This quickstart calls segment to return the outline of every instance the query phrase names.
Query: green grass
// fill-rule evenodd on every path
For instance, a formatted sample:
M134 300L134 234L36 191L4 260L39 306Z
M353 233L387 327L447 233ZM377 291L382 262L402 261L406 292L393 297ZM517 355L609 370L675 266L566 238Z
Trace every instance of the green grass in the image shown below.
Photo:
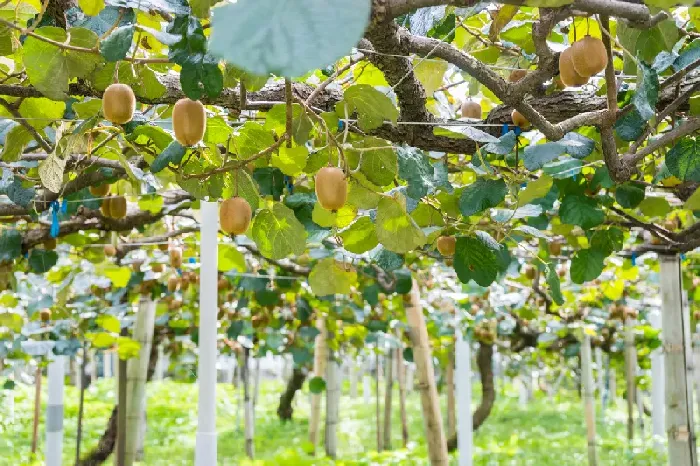
M305 453L309 392L298 393L294 421L282 425L275 413L282 383L268 381L262 385L256 411L256 461L245 459L242 426L236 426L237 397L231 386L220 384L217 389L219 442L218 447L219 466L317 466L330 465L361 466L396 465L428 465L418 393L411 393L407 403L410 443L407 449L398 448L401 444L398 407L394 410L393 451L377 454L373 397L371 405L365 405L361 395L355 399L348 397L347 382L341 404L340 422L338 430L338 460L334 462L320 457L314 458ZM588 464L582 406L576 394L566 391L552 401L540 394L525 408L519 407L516 390L509 390L505 393L499 393L493 413L475 437L475 465L561 466ZM154 466L192 465L197 413L197 385L171 382L153 382L148 387L148 427L145 465ZM14 466L43 464L41 454L33 463L30 457L33 387L21 386L16 389L15 423L9 426L6 403L0 401L0 465ZM625 438L625 418L621 399L617 408L608 411L605 424L598 422L600 465L663 465L665 461L653 453L650 439L637 440L630 448ZM86 392L86 411L82 452L88 451L95 445L107 422L115 397L113 380L102 380ZM72 387L66 387L64 465L74 464L78 391ZM44 440L43 430L40 434L40 451Z

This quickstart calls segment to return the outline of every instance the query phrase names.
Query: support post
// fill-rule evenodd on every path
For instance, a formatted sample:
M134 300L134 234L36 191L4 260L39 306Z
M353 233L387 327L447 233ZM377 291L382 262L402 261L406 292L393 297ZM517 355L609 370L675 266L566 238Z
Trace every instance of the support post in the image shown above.
M654 445L657 451L663 451L663 444L662 440L665 435L665 418L664 393L665 389L664 370L664 356L662 348L657 348L650 354L651 362L651 387L652 409L652 435L654 439ZM661 314L657 309L650 311L649 319L652 326L657 329L661 330Z
M218 295L217 287L218 231L219 227L218 206L217 202L207 202L201 201L200 270L199 348L198 381L199 394L198 399L198 423L195 450L195 466L209 466L217 464L216 398L217 321L218 305L217 301Z
M339 365L334 359L332 351L328 350L328 361L326 369L326 379L327 383L326 390L326 408L325 431L325 452L328 457L335 459L337 455L337 427L339 420L340 388L340 379L339 375L340 369Z
M587 428L588 460L589 466L597 466L598 462L596 447L595 401L595 391L592 368L591 342L588 334L584 333L581 349L582 362L583 394L586 424Z
M47 383L48 393L46 415L46 449L45 454L46 462L46 466L62 466L63 445L64 397L65 356L57 356L50 353L49 356L51 359L47 371Z
M601 401L601 423L604 424L605 414L605 405L603 401L605 397L604 368L602 348L596 346L595 351L595 359L597 371L596 373L597 377L596 381L597 385L598 395Z
M459 466L473 466L473 423L471 406L472 398L472 391L471 348L469 340L463 338L460 329L456 332L455 355L455 375L457 415L457 442L459 453Z
M686 352L685 348L688 343L684 341L685 335L682 308L682 285L679 256L673 255L659 255L660 267L660 285L662 301L662 316L665 378L666 422L666 430L668 437L668 462L674 466L697 466L697 457L692 420L692 400L687 389Z

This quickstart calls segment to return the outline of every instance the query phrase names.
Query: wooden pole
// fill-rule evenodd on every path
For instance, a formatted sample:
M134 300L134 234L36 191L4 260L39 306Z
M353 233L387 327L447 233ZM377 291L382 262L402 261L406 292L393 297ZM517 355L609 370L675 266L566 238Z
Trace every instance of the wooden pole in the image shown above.
M588 458L588 462L589 466L597 466L598 462L596 447L595 399L595 388L593 378L592 364L591 345L590 336L585 332L581 348L583 388L583 394L586 424L587 428Z
M33 426L31 448L32 458L36 455L38 444L38 431L40 418L41 400L41 388L42 374L41 367L38 362L35 374L35 389Z
M64 432L63 428L64 416L64 389L65 367L65 356L57 356L49 353L51 359L47 371L47 381L48 395L46 413L46 450L45 454L46 462L46 466L62 466L63 444Z
M396 348L397 370L397 375L399 390L399 400L400 414L402 430L401 429L402 434L403 448L407 447L408 441L408 431L406 405L406 390L405 385L406 369L404 361L402 348ZM397 328L397 336L400 342L401 340L401 331Z
M457 406L457 445L459 452L459 466L473 466L473 417L471 407L472 395L471 345L468 339L464 339L459 328L456 332L455 353L455 362L456 378L455 378Z
M665 389L664 358L663 349L657 348L650 354L651 362L651 384L652 412L652 433L654 440L654 445L657 451L662 451L664 446L662 440L665 435L665 418L664 393ZM661 313L655 309L650 312L649 317L650 323L654 328L661 329Z
M634 414L636 387L635 379L636 375L637 361L634 329L634 325L632 319L627 319L625 323L625 367L626 387L627 409L627 437L630 442L634 439Z
M668 437L668 456L669 464L676 466L697 466L697 457L692 420L692 401L689 397L687 386L686 354L685 347L689 342L684 342L685 336L682 308L682 284L679 259L678 255L659 255L660 267L660 285L662 301L662 317L664 357L664 365L666 377L665 386L666 414L666 430Z
M419 285L414 278L411 292L404 297L407 318L419 382L418 387L420 394L425 428L426 440L431 466L448 466L449 458L435 379L429 340L419 293Z

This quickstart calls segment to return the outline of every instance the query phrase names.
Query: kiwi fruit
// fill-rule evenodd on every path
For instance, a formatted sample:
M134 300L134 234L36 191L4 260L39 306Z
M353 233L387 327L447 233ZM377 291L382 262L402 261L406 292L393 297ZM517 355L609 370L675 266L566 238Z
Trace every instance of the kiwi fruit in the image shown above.
M529 265L525 267L525 275L528 279L532 279L531 280L535 278L535 268Z
M56 238L51 238L44 241L43 245L45 250L51 251L55 250L57 245L57 241Z
M180 280L179 278L175 276L171 276L168 280L167 285L168 291L172 293L173 292L177 291L180 285Z
M125 196L116 196L110 199L110 211L111 217L116 219L120 219L125 217L127 212L127 202Z
M137 273L138 273L141 271L142 261L138 260L133 262L132 263L132 270Z
M40 320L43 322L47 322L51 320L51 318L52 314L50 309L46 308L40 311Z
M608 56L604 45L601 39L586 35L585 37L571 45L573 67L576 73L582 76L590 77L604 70L608 62Z
M519 111L515 110L513 110L511 114L511 118L513 122L513 124L521 128L521 129L525 129L529 128L530 124L530 123Z
M151 266L151 270L155 273L162 273L164 270L164 264L160 263L152 263Z
M456 246L456 238L453 236L440 236L437 241L437 248L441 255L447 257L451 257L454 255Z
M91 186L89 187L89 191L92 196L100 198L108 195L110 190L110 185L106 183L99 186Z
M102 200L100 209L104 217L111 217L111 202L112 198L110 197Z
M113 123L122 125L132 120L136 104L136 99L133 91L129 85L116 83L107 87L104 92L102 100L102 110L105 118Z
M549 243L549 251L551 255L553 255L557 256L561 254L562 248L562 244L557 241L553 241Z
M163 252L168 252L170 246L169 243L161 243L163 244L158 244L158 249Z
M340 209L344 206L347 199L347 181L343 170L336 167L323 167L317 174L315 178L315 190L319 203L325 210L336 211Z
M473 100L470 99L463 102L461 106L461 116L464 118L478 119L482 119L482 109L481 105Z
M116 247L110 244L108 244L104 246L104 254L109 257L113 257L116 256L117 252Z
M514 83L520 80L527 75L527 70L525 69L515 69L517 70L512 70L508 78L508 82Z
M228 289L229 285L229 283L227 279L223 277L222 277L218 279L217 288L219 290L224 290Z
M184 146L191 146L196 144L201 141L206 129L206 112L204 106L198 101L194 101L188 98L184 98L177 101L172 112L172 122L176 140Z
M170 259L170 263L173 268L180 268L182 265L182 251L180 248L174 247L170 249L169 253Z
M252 210L250 204L244 199L240 197L234 197L223 201L220 207L220 225L222 230L228 234L240 235L246 232L250 224L252 216Z
M560 74L559 77L562 83L566 86L574 87L583 85L589 82L589 77L581 75L575 70L572 57L573 57L573 48L569 47L560 54L559 59L559 70Z

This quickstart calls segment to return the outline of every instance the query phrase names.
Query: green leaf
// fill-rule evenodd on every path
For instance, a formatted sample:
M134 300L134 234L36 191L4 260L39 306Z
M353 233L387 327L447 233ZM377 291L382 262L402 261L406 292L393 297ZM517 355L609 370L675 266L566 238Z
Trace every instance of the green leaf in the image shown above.
M671 206L665 198L659 197L646 197L638 206L642 213L647 216L652 217L662 217L668 214L671 210Z
M103 0L95 0L95 3L102 3L92 8L100 7L100 11L94 15L88 13L83 10L89 16L74 23L74 26L81 26L94 32L100 37L108 33L115 24L121 26L131 24L136 21L136 16L133 10L129 10L123 11L118 8L105 6ZM93 0L85 0L84 1L90 2Z
M655 70L642 62L640 62L641 72L641 82L637 84L637 88L632 99L632 102L643 120L650 120L656 115L656 105L658 100L659 86L659 81L657 73Z
M292 130L293 140L300 145L305 144L309 139L310 132L313 128L313 123L301 105L297 104L293 104L292 109ZM265 128L275 132L281 137L286 131L286 104L276 104L267 113L265 120ZM337 123L334 127L333 128L337 127Z
M234 244L220 243L218 246L218 270L222 272L227 272L233 270L240 272L245 272L247 268L245 258L241 252L239 252Z
M615 252L622 250L624 241L624 234L619 228L611 227L606 229L596 230L592 236L590 242L590 249L597 251L600 251L604 258Z
M115 62L124 59L128 53L132 43L135 29L134 25L130 25L126 26L120 26L115 29L104 39L100 43L100 52L105 59L110 62Z
M571 268L570 273L571 279L574 283L581 284L596 279L602 272L604 268L604 259L605 257L601 251L590 249L585 249L576 252L571 262Z
M448 68L448 63L440 60L425 60L421 57L414 58L414 73L423 86L427 97L433 96L434 92L442 86L444 76Z
M293 211L280 203L274 203L272 210L268 209L261 210L255 217L251 231L251 236L264 257L275 260L281 259L291 255L300 255L304 252L307 234L303 226L296 218Z
M28 260L31 271L38 274L42 274L46 272L57 263L58 255L55 251L49 251L41 249L32 249Z
M107 331L113 333L120 333L121 329L121 324L118 318L112 315L105 314L97 316L95 322L96 324Z
M390 143L381 139L370 137L366 137L354 144L352 149L346 151L350 166L356 165L358 159L360 162L360 170L370 182L378 186L385 186L392 183L398 171L398 164L397 155Z
M615 124L615 129L618 136L625 141L634 141L640 137L648 123L646 121L634 107L633 109L620 117Z
M271 167L256 168L252 176L259 186L260 194L264 196L271 196L277 200L281 195L284 190L284 175L278 168Z
M180 163L186 152L188 149L175 140L173 140L166 149L165 149L156 157L151 165L151 170L153 173L157 173L169 166L177 167Z
M237 136L233 138L232 146L236 148L240 159L246 159L266 149L274 144L275 140L272 132L261 125L254 122L247 122L240 128Z
M409 197L418 200L429 194L434 193L438 188L443 187L447 188L447 192L451 192L452 187L446 177L442 177L440 173L436 173L436 168L442 168L436 164L435 169L429 159L421 150L408 147L398 147L396 153L398 156L398 173L401 178L407 181L408 185L406 192Z
M369 216L361 216L352 224L347 228L339 233L342 242L343 248L352 253L359 254L372 250L377 246L379 241L375 229L374 225Z
M168 13L176 15L188 15L190 11L186 0L105 0L105 3L110 6L126 9L139 9L147 13L155 11Z
M160 212L164 204L163 197L155 193L151 194L143 195L138 199L138 205L140 210L147 211L153 214L156 214Z
M258 209L260 201L260 195L258 192L257 186L247 171L241 169L233 173L230 172L226 174L224 190L221 197L228 198L235 196L240 196L248 202L253 212L254 212Z
M89 341L92 346L98 348L109 348L113 346L117 340L117 337L109 333L105 332L89 332L85 334L85 338Z
M644 200L645 194L644 189L632 183L626 183L617 187L615 191L615 200L624 208L635 208Z
M197 100L205 95L212 99L218 96L223 90L223 75L218 63L217 59L209 55L194 54L182 66L180 74L180 82L184 94L191 99Z
M578 225L585 229L591 228L600 224L604 221L604 212L598 206L595 200L579 194L568 194L563 200L559 209L559 213L562 223Z
M502 179L492 180L483 178L479 178L473 183L467 186L463 191L459 201L459 206L461 213L465 216L470 216L496 206L503 202L508 191L506 184Z
M557 142L548 142L543 144L538 144L529 146L524 149L522 158L525 168L531 171L535 171L540 169L548 163L554 160L566 152L565 146Z
M321 377L317 376L310 379L309 384L309 391L314 394L319 394L323 392L326 388L326 381Z
M269 77L268 75L256 75L248 72L229 63L225 63L224 74L225 87L235 87L239 82L243 82L248 92L255 92L262 89L268 81Z
M4 229L0 235L0 262L10 262L21 255L22 237L19 231L12 229Z
M375 223L375 230L379 241L387 250L400 254L404 254L417 248L425 244L426 240L426 236L406 211L399 201L393 198L384 197L379 201Z
M78 3L81 9L86 15L91 16L95 16L99 14L101 10L106 6L103 0L79 0Z
M520 192L518 198L518 205L521 206L525 205L536 199L546 196L549 192L553 184L553 180L551 176L545 175L541 175L538 179L531 181L526 185L525 189Z
M683 181L691 181L700 182L700 144L696 138L686 137L675 144L668 152L665 159L666 166L671 174Z
M564 304L564 299L561 293L560 280L559 276L553 264L548 264L547 271L546 280L549 287L552 299L556 304L560 306Z
M513 18L517 13L520 7L516 5L503 5L498 10L492 20L489 30L489 39L493 42L497 42L499 34L504 28Z
M700 39L695 39L676 59L673 64L674 70L679 71L700 60ZM696 27L697 29L697 22Z
M112 284L115 288L121 288L125 287L128 283L131 277L131 269L128 267L122 267L115 265L109 264L104 267L101 271L107 278L111 280Z
M486 144L483 148L484 151L498 155L507 155L511 153L514 149L517 137L513 131L509 131L509 132L499 138L497 142L490 143Z
M25 127L20 125L16 125L10 129L5 138L5 142L2 153L0 153L0 158L5 162L14 162L20 159L22 152L26 146L28 144L33 141L33 137Z
M398 118L398 111L389 97L370 85L362 84L357 84L346 89L344 93L344 100L338 103L336 110L337 115L341 118L345 118L345 108L349 116L356 112L358 117L358 124L361 130L368 131L378 128L387 120L396 123Z
M370 18L371 4L370 0L362 0L349 3L344 0L328 0L321 2L313 0L295 0L280 4L279 0L241 0L212 9L212 28L210 46L211 52L226 60L254 73L262 75L273 73L279 76L300 76L310 71L328 66L347 54L362 38Z
M285 175L292 176L296 176L302 173L306 165L309 153L306 146L299 146L288 148L283 144L279 149L277 154L274 154L271 158L271 165L280 169Z
M318 296L325 296L339 294L350 294L352 285L356 284L357 280L357 274L351 266L346 267L344 263L336 261L334 257L329 257L318 262L313 268L309 276L309 284L313 292Z
M478 237L458 237L456 243L456 249L453 261L455 270L460 281L466 284L473 280L481 286L488 286L495 281L498 273L498 264L494 250L489 247L484 240Z
M63 184L63 178L66 164L66 160L59 157L56 152L52 152L46 159L39 163L38 170L42 185L50 191L56 194L60 192Z
M700 210L700 188L699 188L688 198L683 207L684 209L693 210Z
M29 98L22 100L19 108L19 112L23 117L28 119L27 122L37 130L41 130L55 121L62 118L65 112L66 106L65 102L58 102L45 98Z

